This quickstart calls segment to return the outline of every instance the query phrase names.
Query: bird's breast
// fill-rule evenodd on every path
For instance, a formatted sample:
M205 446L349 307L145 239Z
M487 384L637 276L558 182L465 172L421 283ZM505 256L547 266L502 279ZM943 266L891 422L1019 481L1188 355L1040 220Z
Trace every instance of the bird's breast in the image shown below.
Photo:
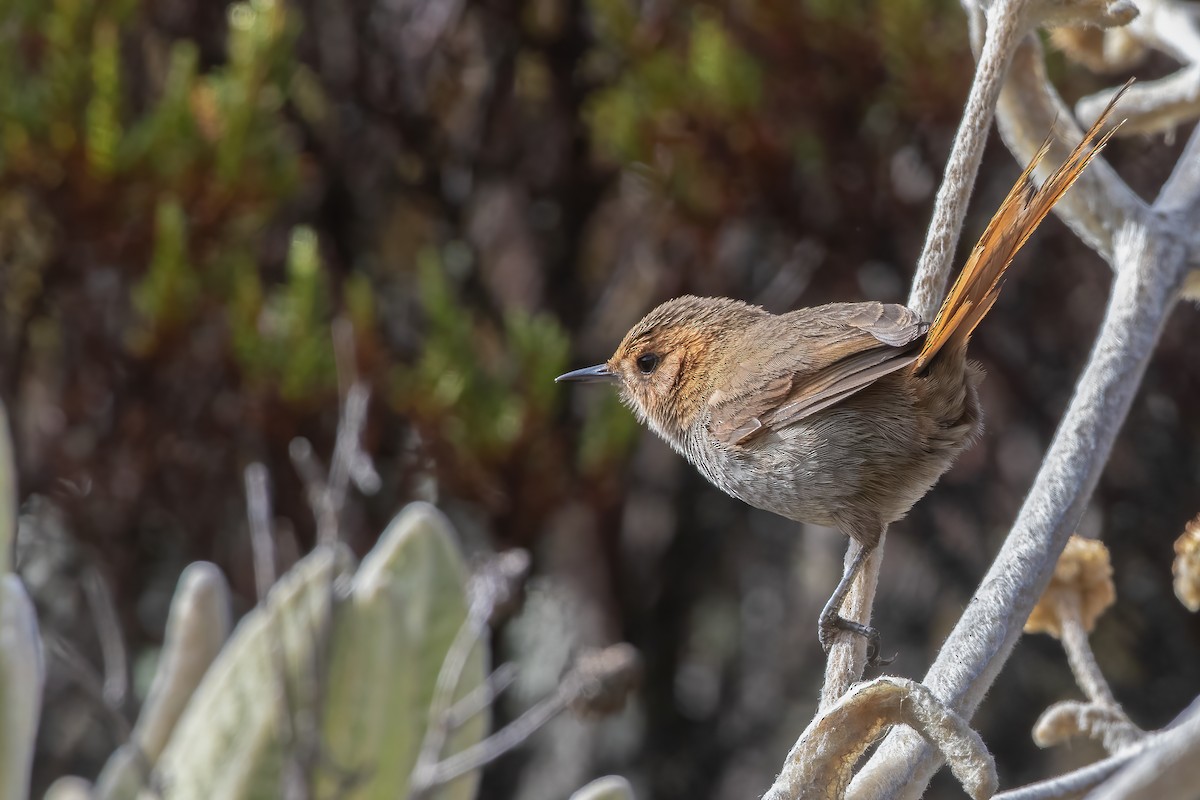
M706 429L697 430L686 442L683 452L708 480L724 492L753 506L798 521L821 525L834 525L830 500L836 503L838 492L832 489L830 475L823 473L819 450L820 443L811 436L807 426L799 424L765 434L742 446L725 446L709 436Z

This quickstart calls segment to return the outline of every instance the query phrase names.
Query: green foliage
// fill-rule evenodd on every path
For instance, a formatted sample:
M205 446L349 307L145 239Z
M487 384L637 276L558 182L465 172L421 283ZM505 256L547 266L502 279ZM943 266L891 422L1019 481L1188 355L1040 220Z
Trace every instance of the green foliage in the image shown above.
M101 20L95 25L91 75L93 80L93 88L91 97L87 104L85 126L87 163L96 175L107 178L115 173L117 152L122 133L120 117L121 91L118 32L115 24L110 20Z
M217 173L220 184L235 186L248 159L272 159L270 144L276 144L273 137L261 135L280 124L276 116L281 108L293 63L290 55L295 36L283 0L251 0L231 5L229 13L230 33L228 42L229 62L219 79L210 84L221 130L216 151Z
M264 385L277 385L284 399L297 400L333 386L336 379L333 349L328 326L331 315L329 277L323 266L316 234L311 228L300 226L293 230L288 253L286 282L269 295L265 295L257 273L246 264L231 263L227 268L233 276L231 322L235 356L255 382ZM364 321L372 318L370 295L360 288L355 290L355 314Z
M414 366L399 368L396 378L397 405L436 426L454 448L486 460L504 457L533 426L546 419L558 397L553 378L565 370L569 350L567 338L561 327L547 315L513 311L506 313L501 331L467 315L438 253L428 248L419 257L418 291L426 325L423 351Z
M629 452L640 435L642 430L632 412L622 404L615 392L607 392L598 401L584 421L580 434L578 459L581 469L586 473L595 473L611 465Z
M163 197L156 208L154 245L149 268L145 276L135 287L133 293L134 305L151 330L174 327L187 321L187 316L193 311L199 288L195 269L189 262L187 221L182 206L174 197Z
M719 114L727 114L743 108L754 109L761 101L762 66L733 40L718 17L710 10L698 9L692 25L688 50L689 73L701 101L714 107Z
M134 353L148 356L206 311L226 307L231 355L253 384L294 400L331 390L335 383L329 332L336 294L318 251L315 232L302 226L292 232L284 280L276 286L267 281L270 265L259 264L262 230L297 187L299 154L283 109L295 87L310 113L322 106L319 87L295 61L292 52L299 25L282 0L249 0L229 6L228 61L202 73L195 43L152 40L147 54L122 45L122 30L146 11L142 0L111 0L93 5L78 0L55 0L49 3L10 3L0 13L0 114L0 186L65 187L90 223L119 222L132 246L123 265L131 274L134 317L125 338ZM145 73L148 60L168 65L149 102L135 109L124 75ZM354 320L373 320L371 295L359 280L354 291ZM150 242L144 256L137 252L137 241Z
M947 69L947 65L964 56L966 36L958 3L953 0L897 0L879 5L874 10L873 36L889 75L894 82L890 93L895 103L901 106L920 106L924 97L959 94L963 76L955 69Z
M679 25L680 39L664 47L644 43L636 25L636 15L628 0L592 0L590 7L601 37L600 56L592 60L619 75L609 87L592 94L583 112L600 156L619 162L655 163L663 142L670 141L670 160L662 173L668 193L688 206L705 214L719 211L722 191L706 161L706 148L720 144L732 150L742 149L749 136L748 122L759 112L763 95L764 67L729 31L719 12L702 5L689 11ZM709 136L705 142L689 134L699 128Z
M964 72L949 66L970 60L963 43L962 19L951 0L899 0L883 4L856 0L806 0L800 3L733 3L720 0L675 6L652 20L642 20L632 0L588 0L599 44L588 59L588 72L604 87L591 95L583 111L597 156L657 179L665 193L691 214L710 219L742 212L743 188L762 191L760 184L799 166L817 196L823 177L812 172L846 156L828 152L857 137L856 120L885 153L893 150L894 119L901 113L921 113L924 105L944 109L944 96L961 94Z
M194 164L196 151L204 145L189 102L193 87L198 85L198 53L194 43L185 40L174 43L169 52L168 64L161 95L154 113L148 115L125 136L122 143L122 159L125 165L142 164L150 165L162 180L179 179Z
M685 118L696 116L714 122L728 122L757 107L761 99L762 65L730 36L717 14L709 8L696 8L686 25L684 41L672 48L644 48L637 37L636 16L628 0L593 0L591 8L605 46L629 61L616 84L591 96L585 114L598 146L606 156L624 161L650 160L656 134Z
M418 294L424 319L423 348L415 364L396 368L392 404L404 414L414 417L438 442L449 445L456 473L472 474L481 466L497 469L514 460L553 463L551 452L540 450L532 457L526 447L545 447L536 440L553 427L555 414L568 392L553 379L567 370L570 356L569 339L561 324L548 315L510 310L498 326L464 313L464 305L445 261L460 261L459 246L450 245L442 257L431 248L419 255ZM581 423L574 460L588 475L607 471L629 453L641 430L632 414L621 405L615 391L600 391Z

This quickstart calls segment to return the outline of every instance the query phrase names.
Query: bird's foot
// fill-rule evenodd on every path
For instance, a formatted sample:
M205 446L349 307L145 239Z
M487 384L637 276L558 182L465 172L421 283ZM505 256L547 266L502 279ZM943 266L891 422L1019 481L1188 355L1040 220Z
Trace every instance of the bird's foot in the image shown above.
M835 613L821 615L818 624L818 637L824 652L828 654L839 632L846 632L863 637L867 644L867 667L887 666L895 660L895 655L888 658L880 658L880 635L877 629L845 618Z

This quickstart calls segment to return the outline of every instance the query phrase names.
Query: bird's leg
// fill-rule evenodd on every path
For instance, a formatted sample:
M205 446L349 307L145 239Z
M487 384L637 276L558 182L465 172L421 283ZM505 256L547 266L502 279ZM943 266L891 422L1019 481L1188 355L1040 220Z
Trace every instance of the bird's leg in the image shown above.
M884 659L879 658L880 646L880 634L875 628L842 617L839 612L852 584L874 548L865 546L855 540L851 540L851 546L859 549L844 572L837 586L822 611L818 623L818 636L823 650L828 653L839 630L865 637L867 644L867 662L869 666L887 665L894 658Z

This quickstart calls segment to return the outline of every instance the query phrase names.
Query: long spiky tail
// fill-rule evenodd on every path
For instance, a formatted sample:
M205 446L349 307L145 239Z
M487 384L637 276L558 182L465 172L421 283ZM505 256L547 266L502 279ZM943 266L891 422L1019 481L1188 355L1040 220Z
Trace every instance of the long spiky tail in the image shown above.
M1120 123L1097 140L1118 100L1127 88L1128 83L1112 100L1065 161L1039 188L1034 188L1032 173L1048 151L1053 137L1052 133L1017 180L988 225L947 295L930 328L913 370L921 373L941 351L953 352L964 347L976 327L993 306L1000 292L1006 270L1018 252L1056 203L1073 184L1092 159L1107 143Z

